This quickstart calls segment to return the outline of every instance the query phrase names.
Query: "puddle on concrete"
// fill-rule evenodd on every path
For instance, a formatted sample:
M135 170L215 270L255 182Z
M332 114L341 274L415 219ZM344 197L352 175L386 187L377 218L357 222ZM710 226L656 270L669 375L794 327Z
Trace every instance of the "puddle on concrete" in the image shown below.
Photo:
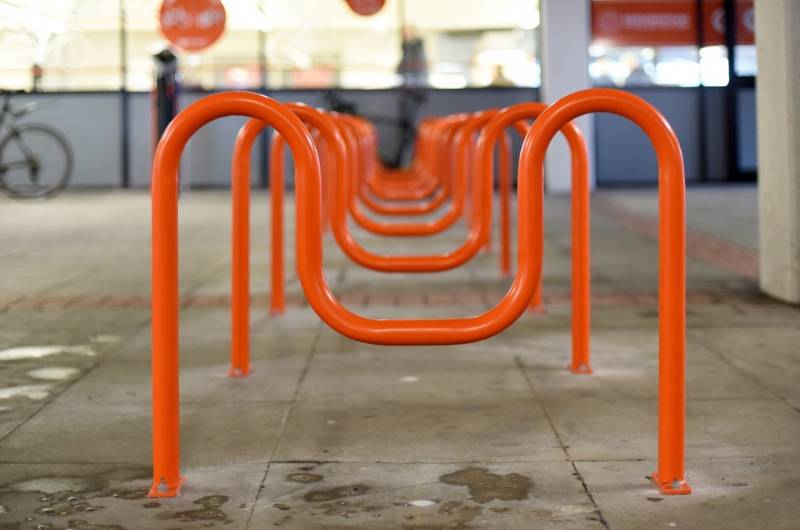
M454 529L458 530L474 528L471 524L475 519L481 515L483 509L479 506L464 506L456 501L441 505L438 513L451 516L446 522L438 523L425 523L427 522L413 523L417 517L413 515L405 515L404 517L408 522L402 527L406 530L437 530ZM443 509L447 504L447 509Z
M419 377L413 376L406 376L401 378L401 382L408 383L414 383L419 381Z
M84 520L70 520L66 528L69 530L126 530L125 528L119 525L114 524L110 525L90 523Z
M27 478L2 485L3 490L26 492L37 492L42 494L41 502L48 502L48 498L52 498L56 495L81 493L87 495L92 491L91 498L102 497L111 497L115 493L120 491L125 492L144 492L140 495L146 495L147 488L137 489L109 490L109 484L113 483L117 484L148 479L152 470L145 466L123 466L111 473L104 469L99 471L95 474L88 474L78 477L63 476Z
M108 334L98 334L90 337L90 341L94 343L105 344L111 344L119 342L121 340L118 335Z
M318 482L324 479L322 475L308 473L294 473L287 475L286 480L291 482L308 483Z
M0 387L0 399L8 399L16 397L25 397L32 400L41 400L47 398L49 395L49 390L52 385L48 384L40 384L38 385L23 385L8 387Z
M385 508L379 505L367 504L360 502L336 501L338 502L325 502L314 506L315 510L322 510L321 514L327 516L344 518L349 519L358 514L362 513L371 515L373 517L382 517L381 511ZM318 513L313 510L309 512L312 516Z
M436 501L424 499L420 499L422 500L414 500L409 502L408 505L418 507L428 507L436 504Z
M344 486L321 490L314 490L307 493L304 497L307 502L321 502L330 501L342 498L359 496L364 494L370 489L366 486L357 484L356 485Z
M6 506L2 505L0 505L0 515L8 514L9 512L8 508Z
M202 508L175 512L163 512L156 517L162 519L173 519L183 522L212 521L221 521L229 525L232 521L225 512L220 508L229 501L229 497L222 495L210 495L195 500L194 503L202 506Z
M533 484L529 477L515 473L501 475L490 472L486 468L469 467L439 477L440 482L450 485L466 486L473 500L481 504L487 503L493 500L509 501L527 499Z
M37 359L65 353L89 356L95 356L96 354L92 349L86 346L73 346L51 345L49 346L29 346L17 347L0 350L0 361L9 361L33 359Z
M459 501L448 501L441 504L438 510L440 514L452 515L453 511L459 507L463 506L463 503Z
M105 507L91 504L84 496L71 493L63 493L59 495L47 496L38 499L42 504L36 510L37 513L49 516L64 516L73 515L77 513L89 513L101 510Z
M59 381L69 379L80 373L80 370L70 367L64 367L54 366L52 367L45 367L32 370L26 374L30 377L36 379L52 381Z
M18 482L10 485L9 489L20 492L38 492L46 494L52 494L64 492L81 492L93 489L93 485L88 481L83 479L67 478L37 478Z
M119 498L125 500L140 500L146 498L149 491L149 488L122 488L118 489L112 489L104 491L97 497L110 497Z

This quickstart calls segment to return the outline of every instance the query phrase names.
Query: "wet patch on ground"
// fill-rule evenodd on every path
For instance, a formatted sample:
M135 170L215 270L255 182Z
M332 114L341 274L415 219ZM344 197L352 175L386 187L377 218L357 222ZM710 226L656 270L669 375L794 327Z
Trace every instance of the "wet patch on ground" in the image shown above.
M183 522L195 522L200 521L209 522L218 521L226 523L233 522L222 509L222 506L229 501L229 497L222 495L208 495L200 498L194 501L194 504L200 505L202 508L172 512L163 512L157 515L157 519L173 519Z
M444 509L445 505L442 505L438 513L445 514L449 516L445 522L437 523L428 523L421 521L418 523L411 522L403 525L403 530L427 530L464 529L471 528L470 524L483 513L483 508L479 506L471 506L455 501L448 503L450 506ZM403 518L409 521L422 518L431 519L426 515L406 514ZM457 507L452 505L457 503Z
M101 510L106 506L93 504L82 495L68 493L38 498L41 504L36 511L39 514L53 516L65 516L72 515L76 513L89 513Z
M126 523L119 513L134 514L139 513L155 519L134 521L133 528L176 528L224 526L234 522L224 509L230 498L224 495L207 495L192 501L192 505L187 504L190 499L171 499L167 502L147 499L150 468L134 467L90 473L77 472L77 476L30 476L0 485L0 497L4 511L0 520L0 529L45 530L126 530Z
M353 497L362 495L369 491L369 487L361 484L357 484L353 485L343 486L326 489L313 490L305 494L304 499L308 502L325 502L347 497Z
M493 473L484 468L474 467L468 467L439 477L440 482L450 485L467 486L471 499L480 504L484 504L496 500L506 501L523 500L529 497L530 491L534 485L529 477L515 473L501 475Z
M292 473L287 476L285 480L292 482L305 483L309 483L318 482L324 479L322 475L307 473Z

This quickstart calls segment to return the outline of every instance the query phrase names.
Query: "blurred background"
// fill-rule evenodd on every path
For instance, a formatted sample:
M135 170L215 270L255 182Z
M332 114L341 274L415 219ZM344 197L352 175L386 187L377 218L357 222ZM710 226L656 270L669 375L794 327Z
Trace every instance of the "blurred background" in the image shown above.
M239 89L260 91L282 100L300 100L317 106L348 105L378 122L383 160L397 166L410 157L409 128L402 125L428 115L500 107L526 100L553 100L542 87L543 50L548 47L539 0L411 0L361 1L368 11L359 15L358 0L223 0L225 23L219 38L199 50L183 49L167 41L160 16L163 0L2 0L0 8L0 87L37 92L16 98L19 103L46 100L36 117L65 131L74 144L76 168L70 186L147 186L154 140L159 129L154 102L160 63L153 57L166 49L176 57L176 110L212 91ZM554 26L552 33L563 32L585 57L586 85L620 87L655 103L676 129L684 149L688 182L753 181L756 175L755 108L756 59L752 0L588 1L588 19L578 18L579 29ZM654 159L645 139L621 118L599 115L589 127L596 142L594 158L595 181L600 186L654 184L656 177ZM227 186L228 139L240 122L232 118L199 135L187 157L186 186ZM266 156L262 154L253 184L266 186ZM642 149L642 156L624 156L631 145ZM564 190L550 178L550 191ZM226 147L217 149L213 143L225 139ZM551 54L551 62L559 62L558 50ZM561 67L554 63L551 78Z

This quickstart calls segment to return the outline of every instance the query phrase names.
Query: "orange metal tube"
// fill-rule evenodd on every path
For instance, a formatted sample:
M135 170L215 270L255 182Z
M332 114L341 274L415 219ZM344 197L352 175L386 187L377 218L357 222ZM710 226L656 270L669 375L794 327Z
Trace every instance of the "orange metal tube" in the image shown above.
M617 114L631 120L646 133L653 145L658 159L659 177L659 390L658 469L652 476L656 485L663 494L689 494L691 489L685 481L684 463L685 459L685 245L685 186L682 153L676 136L669 124L655 108L645 101L629 93L611 89L589 89L566 96L546 109L534 123L524 142L519 194L541 194L544 154L550 142L559 129L579 116L594 112L607 112ZM530 190L529 169L533 172L532 179L537 188Z
M572 123L568 123L562 130L570 149L572 164L572 330L572 360L570 368L574 373L591 374L590 357L590 239L589 168L588 153L584 138L579 128ZM518 104L504 109L487 125L482 136L479 140L479 146L482 140L486 142L485 149L491 148L499 137L499 131L513 125L518 132L524 134L529 130L522 120L535 119L547 109L547 104L531 102ZM530 304L530 310L539 311L541 307L542 286L541 281Z
M452 254L428 256L389 256L372 254L357 243L350 232L346 222L346 206L334 197L331 201L333 218L332 223L334 235L346 255L363 266L383 272L433 272L453 268L464 263L477 253L476 241L480 238L481 229L476 218L472 235L465 245ZM325 144L333 170L327 180L332 184L333 191L343 197L348 165L348 149L340 133L341 127L323 112L301 104L287 104L286 107L298 114L304 122L314 127ZM242 129L234 149L234 160L243 162L234 166L234 173L239 168L249 168L245 163L249 162L250 151L255 138L265 125L252 119ZM283 175L283 140L277 140L273 142L271 178L278 179ZM282 233L273 232L273 244L279 243L278 247L273 246L273 271L282 270ZM272 205L273 231L282 231L282 218L277 212L282 212L282 194L274 196ZM280 285L273 283L273 293L283 293L283 274L273 274L273 282L280 281ZM234 174L234 182L249 182L249 175ZM282 181L272 180L272 187L282 189ZM244 256L250 247L245 247L242 251L234 252L234 256ZM246 270L242 264L238 269ZM488 231L488 222L484 228ZM238 365L244 365L242 360Z
M153 485L149 494L156 497L176 495L181 487L179 438L178 329L179 296L178 287L178 221L177 217L178 171L181 153L189 139L202 125L220 117L232 115L249 116L273 125L292 147L301 181L313 180L308 189L301 189L301 196L306 198L297 215L308 215L312 224L301 223L311 236L311 243L321 258L321 205L318 158L312 139L300 121L289 111L269 98L252 93L234 92L209 96L187 107L171 122L158 145L155 155L151 188L152 203L152 361L153 403ZM321 261L312 258L311 269L303 269L307 275L318 266L317 274L322 275ZM299 246L303 247L302 237Z
M364 228L376 234L387 236L428 236L437 234L451 227L460 219L464 202L464 183L469 172L468 159L473 134L488 121L495 111L488 111L475 115L464 122L459 130L457 143L458 155L456 159L456 172L459 183L455 194L455 198L449 209L440 217L432 221L409 223L386 223L376 221L370 218L360 209L356 199L355 191L351 186L348 201L350 213L355 221ZM342 116L345 127L345 139L357 146L358 139L350 117ZM355 150L352 158L355 164L363 163Z
M499 170L500 208L500 230L501 234L500 249L500 269L503 276L510 276L511 268L511 231L510 227L511 207L510 207L512 180L511 153L511 145L509 135L504 133L500 138L499 151L500 149L498 172Z
M369 252L357 242L350 231L346 220L348 196L347 178L335 177L338 197L333 203L332 230L337 242L348 257L360 265L374 270L386 272L434 272L452 269L464 263L476 255L482 246L482 242L490 226L490 220L481 216L473 217L466 240L461 246L452 252L436 255L399 256L395 255L380 255ZM345 146L338 148L336 175L345 175L348 170L348 158L354 156L351 141ZM486 194L489 184L482 182L481 189ZM481 201L481 196L477 194L473 196L473 201ZM346 133L348 129L341 129Z
M283 219L284 185L284 166L283 147L286 143L277 132L273 137L271 144L269 178L270 178L271 248L271 297L270 314L279 316L285 312L284 261L284 238ZM244 154L241 158L249 158L252 146L242 148ZM256 132L251 134L257 135L263 127L263 124ZM252 129L256 129L254 124Z
M431 213L445 203L451 195L451 190L449 184L449 175L440 174L439 178L443 185L437 189L431 199L423 203L403 203L399 204L379 202L369 194L363 185L357 185L358 198L373 212L383 215L421 215ZM428 121L420 127L420 136L418 140L418 149L419 155L415 161L419 160L419 167L415 171L432 171L431 165L441 153L431 148L431 144L438 139L433 134L440 131L444 134L443 128L454 124L452 116L435 122ZM455 120L461 119L458 115ZM370 135L374 134L370 129Z
M250 341L249 328L250 283L249 264L250 213L249 207L250 168L249 148L247 157L232 157L232 231L231 314L231 366L229 375L233 377L245 377L251 372L249 360ZM248 139L241 134L237 136L235 151L243 141L248 143ZM273 272L281 267L273 264ZM155 182L154 184L153 200L155 201ZM252 146L253 136L247 146ZM155 326L154 328L154 353L155 351ZM153 265L155 269L156 262L154 257ZM154 283L156 278L154 269ZM155 297L153 304L155 309Z
M282 105L262 95L238 92L208 96L186 108L172 121L157 149L152 178L153 404L154 483L151 496L171 496L177 494L181 481L179 474L178 385L178 274L177 171L181 153L191 135L210 120L229 115L244 115L269 123L285 138L295 156L297 171L296 211L298 276L311 306L330 327L353 339L369 343L391 345L457 344L484 339L502 331L524 312L540 280L543 251L543 162L546 149L555 134L571 120L588 112L612 112L627 117L643 128L652 141L659 159L660 229L660 284L659 464L654 479L664 493L689 493L684 480L683 461L685 301L684 202L683 164L679 144L669 125L653 107L631 94L607 89L591 89L561 99L542 113L526 136L520 159L517 272L507 293L495 307L475 317L446 319L374 320L353 313L341 305L327 286L323 270L320 167L313 140L298 118ZM491 212L491 197L485 193L477 195L488 203ZM485 165L480 148L476 158L481 168ZM486 178L478 178L475 185L485 185Z
M435 191L439 182L428 173L414 174L406 170L385 170L381 173L386 177L391 176L396 179L395 182L391 182L386 179L380 180L373 178L365 182L371 191L379 198L386 200L420 200L430 197Z

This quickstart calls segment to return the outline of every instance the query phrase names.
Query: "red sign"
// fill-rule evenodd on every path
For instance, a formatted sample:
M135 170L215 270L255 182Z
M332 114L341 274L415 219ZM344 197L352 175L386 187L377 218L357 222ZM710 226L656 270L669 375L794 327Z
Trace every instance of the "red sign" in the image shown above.
M703 7L704 27L704 37L705 45L725 44L725 13L723 0L716 0L710 1L706 0ZM738 0L735 7L737 23L736 36L738 44L755 44L755 21L753 0Z
M698 40L698 30L696 0L649 1L615 0L592 0L592 23L594 40L617 46L641 46L696 45ZM725 23L724 0L704 0L703 8L704 45L725 44ZM753 0L738 0L736 4L737 24L737 40L739 44L754 44L754 15Z
M346 0L347 3L354 12L363 16L369 16L375 14L383 8L385 4L385 0Z
M180 48L187 51L199 51L211 45L219 39L225 30L226 15L224 7L220 0L164 0L161 6L159 17L161 31L170 42Z

